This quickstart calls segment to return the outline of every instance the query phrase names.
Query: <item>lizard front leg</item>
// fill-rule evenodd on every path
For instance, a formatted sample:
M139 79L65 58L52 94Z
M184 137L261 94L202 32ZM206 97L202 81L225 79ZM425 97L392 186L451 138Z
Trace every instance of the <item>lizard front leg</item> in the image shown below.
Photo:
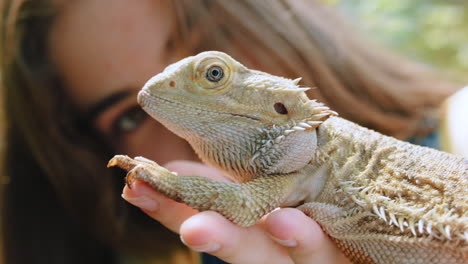
M261 177L243 184L228 182L223 182L199 176L180 176L158 165L157 163L142 157L131 158L123 155L117 155L109 161L108 167L117 166L128 171L126 180L128 185L135 180L143 181L159 192L172 199L186 204L200 211L211 210L219 213L236 224L243 226L249 226L254 224L264 215L276 208L280 206L292 188L288 183L292 182L287 175L277 175Z

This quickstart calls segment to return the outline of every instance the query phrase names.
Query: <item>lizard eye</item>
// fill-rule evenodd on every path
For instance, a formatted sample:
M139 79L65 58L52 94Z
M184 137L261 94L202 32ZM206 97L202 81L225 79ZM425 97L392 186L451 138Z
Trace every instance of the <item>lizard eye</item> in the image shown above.
M225 61L223 57L217 56L210 56L203 58L194 65L193 79L196 80L198 86L202 89L201 91L210 93L211 92L218 93L226 88L226 84L229 82L232 77L232 69L230 64Z
M206 79L211 82L219 82L224 76L224 72L222 68L218 66L212 66L206 70Z

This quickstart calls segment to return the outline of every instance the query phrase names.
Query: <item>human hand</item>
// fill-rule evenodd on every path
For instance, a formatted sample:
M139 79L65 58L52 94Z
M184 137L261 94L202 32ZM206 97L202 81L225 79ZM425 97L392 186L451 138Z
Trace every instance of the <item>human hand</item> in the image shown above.
M200 212L181 203L176 202L155 191L143 182L135 181L131 189L126 186L123 191L123 196L127 201L140 208L151 217L175 232L180 234L182 240L187 246L196 251L205 252L231 263L350 263L322 231L317 223L297 209L287 208L276 210L264 217L255 225L248 228L237 226L219 214L211 211ZM216 170L195 162L183 161L176 161L165 165L169 170L177 172L181 175L202 175L216 180L229 181L226 177Z

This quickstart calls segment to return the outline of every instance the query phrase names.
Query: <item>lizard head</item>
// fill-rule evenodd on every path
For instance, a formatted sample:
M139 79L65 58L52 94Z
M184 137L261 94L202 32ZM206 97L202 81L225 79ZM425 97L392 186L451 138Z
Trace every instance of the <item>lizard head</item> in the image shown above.
M209 51L185 59L168 66L165 70L148 81L138 95L138 101L145 111L172 131L185 139L190 143L202 160L233 175L237 181L243 182L258 176L279 173L287 173L303 167L312 159L316 148L316 129L328 116L336 114L322 104L308 98L305 92L308 88L298 87L299 79L292 80L249 69L223 52Z

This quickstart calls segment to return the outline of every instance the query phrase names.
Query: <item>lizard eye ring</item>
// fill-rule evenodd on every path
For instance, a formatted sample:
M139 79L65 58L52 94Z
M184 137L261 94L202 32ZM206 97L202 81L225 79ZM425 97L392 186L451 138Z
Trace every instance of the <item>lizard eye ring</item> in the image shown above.
M209 81L212 82L218 82L223 79L224 75L224 71L223 70L220 66L214 65L207 69L205 78Z
M197 64L194 65L193 80L197 83L202 92L207 92L211 91L217 93L224 90L225 86L232 78L232 69L228 62L224 58L220 57L216 57L208 56L210 57L205 57L195 63Z

